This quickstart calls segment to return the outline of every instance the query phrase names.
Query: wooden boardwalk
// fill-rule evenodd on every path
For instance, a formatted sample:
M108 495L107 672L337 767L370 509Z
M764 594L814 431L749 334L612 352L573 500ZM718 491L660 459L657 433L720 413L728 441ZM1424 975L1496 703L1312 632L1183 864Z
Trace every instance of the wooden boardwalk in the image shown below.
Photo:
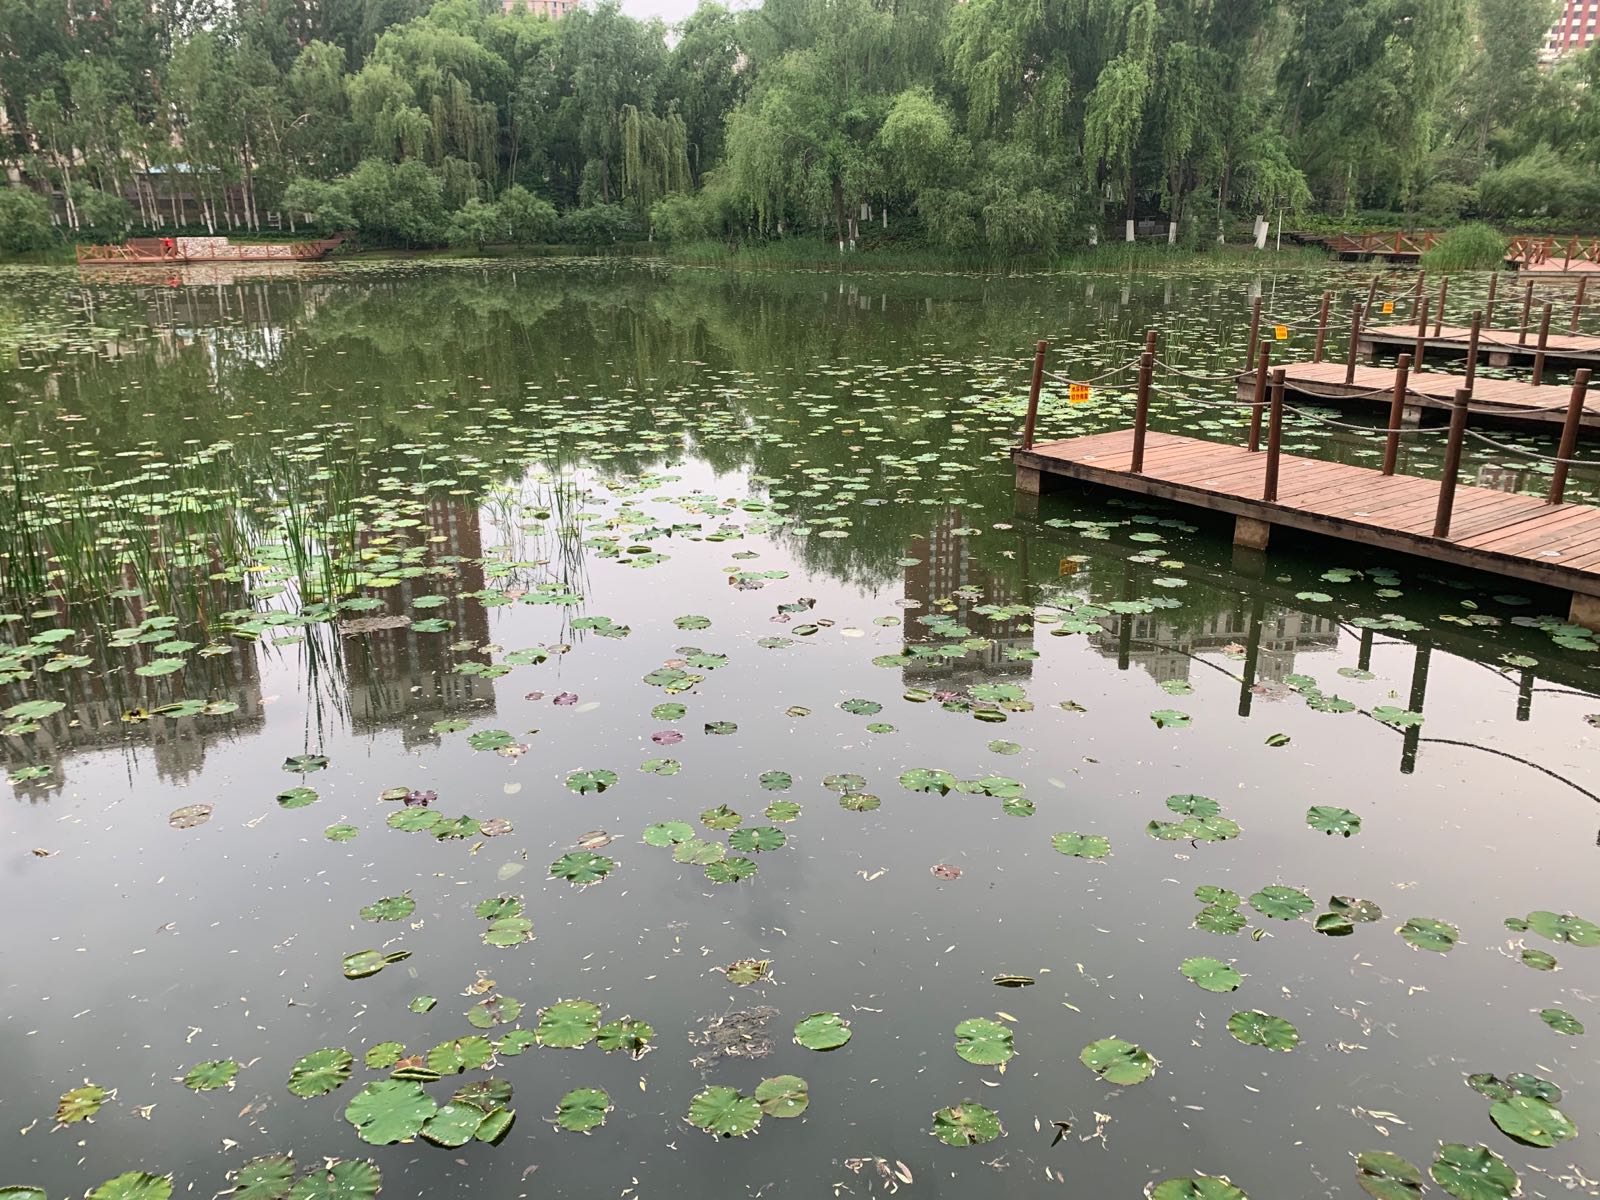
M1456 486L1450 535L1433 536L1440 482L1323 460L1280 453L1277 499L1262 500L1269 453L1148 430L1142 472L1131 471L1134 431L1122 430L1013 449L1017 490L1035 493L1049 490L1052 481L1068 479L1173 501L1235 516L1235 543L1264 550L1272 525L1297 529L1572 592L1571 621L1600 629L1600 508L1574 504L1551 505L1543 498L1469 486Z
M1522 330L1515 328L1486 328L1480 331L1479 353L1491 367L1532 360L1537 353L1537 330L1530 330L1524 341ZM1546 340L1545 356L1547 363L1580 366L1600 366L1600 336L1551 331ZM1417 340L1417 323L1368 326L1359 332L1359 352L1370 357L1380 348L1397 351L1414 351ZM1467 354L1471 331L1469 326L1440 325L1436 334L1431 323L1424 341L1425 352L1441 351Z
M1572 389L1570 385L1537 385L1519 380L1495 379L1478 375L1474 380L1468 415L1509 426L1514 425L1556 432L1563 423ZM1356 366L1353 383L1347 384L1345 362L1275 363L1285 371L1286 391L1312 400L1372 407L1388 412L1396 375L1394 368ZM1465 382L1462 375L1426 371L1410 373L1407 384L1406 417L1414 422L1426 409L1449 413L1455 392ZM1600 389L1587 396L1579 427L1581 433L1600 437ZM1254 372L1241 372L1238 383L1238 397L1243 400L1254 399Z

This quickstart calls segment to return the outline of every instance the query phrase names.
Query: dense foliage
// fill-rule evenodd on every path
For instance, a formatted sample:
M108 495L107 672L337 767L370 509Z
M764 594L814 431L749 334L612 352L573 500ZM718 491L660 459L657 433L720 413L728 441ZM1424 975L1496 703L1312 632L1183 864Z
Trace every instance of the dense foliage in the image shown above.
M1155 220L1188 245L1208 242L1255 213L1318 210L1342 219L1372 208L1431 223L1469 217L1567 224L1600 218L1600 191L1588 170L1600 140L1600 62L1592 52L1548 71L1536 62L1553 7L1549 0L975 0L773 0L736 14L709 0L675 29L627 17L609 0L551 19L489 0L105 0L87 9L64 0L14 0L0 14L0 101L8 118L0 154L37 193L50 193L66 229L118 236L132 227L263 228L269 213L314 229L357 228L369 244L478 246L503 241L749 240L802 232L838 241L904 239L992 258L1047 254L1067 244L1122 237L1125 219ZM0 211L4 249L36 244L42 207L8 195Z

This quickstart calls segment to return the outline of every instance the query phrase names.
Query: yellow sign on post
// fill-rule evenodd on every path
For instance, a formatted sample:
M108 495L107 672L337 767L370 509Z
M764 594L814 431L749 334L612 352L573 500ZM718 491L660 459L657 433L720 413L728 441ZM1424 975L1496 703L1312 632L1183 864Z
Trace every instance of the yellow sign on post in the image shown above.
M1069 404L1080 404L1088 402L1090 398L1090 385L1086 383L1072 382L1069 387Z
M1385 314L1393 314L1395 305L1393 300L1385 300L1382 305L1382 312Z
M1288 330L1287 325L1279 324L1274 326L1274 335L1276 340L1281 341L1288 339Z

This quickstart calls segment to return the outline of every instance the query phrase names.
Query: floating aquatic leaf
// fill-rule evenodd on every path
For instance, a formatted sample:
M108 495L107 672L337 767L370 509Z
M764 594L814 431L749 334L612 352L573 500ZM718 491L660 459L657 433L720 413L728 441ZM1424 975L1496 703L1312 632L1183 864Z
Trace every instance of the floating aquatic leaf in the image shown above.
M1423 714L1386 705L1381 705L1373 708L1370 713L1374 718L1399 728L1407 728L1420 725L1423 721Z
M1357 1180L1362 1189L1376 1200L1414 1200L1424 1193L1424 1178L1420 1170L1407 1160L1393 1153L1367 1151L1359 1154L1356 1160Z
M598 1036L600 1005L585 999L559 1001L541 1011L535 1032L541 1046L571 1049L581 1047Z
M187 1072L183 1079L184 1086L195 1091L208 1091L231 1086L240 1068L240 1064L230 1059L206 1061L196 1065Z
M705 866L722 861L726 856L726 849L722 843L692 837L679 843L673 850L673 860L678 863Z
M1150 713L1150 718L1158 728L1183 728L1188 726L1192 723L1192 719L1189 715L1177 710L1169 709L1163 709Z
M343 961L343 972L346 978L357 979L369 977L376 974L386 966L410 958L410 952L404 950L387 953L371 949L356 952L346 956Z
M738 828L742 821L742 816L724 803L717 806L703 811L700 815L701 822L709 828L715 830L724 831Z
M381 1174L374 1164L358 1160L343 1160L326 1167L314 1169L297 1181L289 1195L289 1200L371 1200L381 1189ZM234 1200L238 1200L239 1193L235 1193Z
M762 773L757 781L764 790L773 791L785 791L791 787L793 780L789 772L778 770L771 770Z
M580 794L596 793L603 792L615 784L618 778L615 772L604 769L574 771L566 777L566 787Z
M1314 929L1319 933L1329 936L1346 936L1354 932L1354 925L1344 914L1330 912L1316 916L1314 923Z
M851 1030L847 1021L836 1012L818 1012L804 1018L796 1024L794 1031L795 1043L814 1051L829 1051L844 1046L851 1038Z
M290 1156L274 1154L251 1159L238 1168L231 1176L233 1187L230 1193L234 1200L283 1200L289 1196L295 1174L295 1162ZM6 1197L5 1191L0 1189L0 1197Z
M601 881L616 867L616 861L608 857L588 851L574 851L564 855L550 865L549 872L552 877L564 879L576 886L585 887Z
M1568 1012L1559 1008L1546 1008L1539 1011L1539 1016L1544 1023L1557 1033L1568 1036L1582 1035L1585 1031L1585 1027L1578 1019Z
M704 868L707 879L714 883L736 883L755 874L759 867L753 860L738 856L728 856L718 861L706 864Z
M142 1172L127 1172L103 1183L87 1194L87 1200L170 1200L173 1188L171 1177Z
M411 915L416 907L414 899L409 894L384 898L362 908L359 913L363 919L375 922L401 920Z
M1490 1106L1490 1117L1499 1129L1513 1139L1526 1144L1541 1147L1551 1147L1575 1137L1578 1130L1566 1115L1545 1100L1523 1095L1514 1095L1497 1101Z
M785 823L793 821L801 815L802 807L799 803L791 800L775 800L768 804L764 811L764 816L772 822Z
M1332 911L1345 917L1352 922L1361 923L1375 922L1382 919L1382 909L1374 902L1346 896L1332 896L1328 904Z
M1241 901L1239 894L1231 890L1211 885L1200 885L1195 889L1194 896L1196 900L1207 906L1218 906L1228 908L1237 907Z
M730 848L743 852L769 852L782 848L786 842L786 834L782 831L769 825L736 829L730 835L728 841Z
M487 1038L476 1034L463 1038L442 1042L430 1049L426 1057L426 1063L429 1070L441 1076L480 1068L488 1064L494 1053L493 1043Z
M483 1108L468 1103L452 1100L439 1107L421 1128L420 1135L426 1141L445 1148L459 1148L471 1140L487 1114Z
M364 1063L368 1068L381 1070L391 1068L404 1054L404 1045L396 1041L384 1041L369 1047L364 1056Z
M509 948L532 940L532 923L530 919L520 916L506 916L492 919L481 937L485 944L501 948Z
M710 618L700 615L691 614L678 617L674 619L674 625L680 630L690 631L708 628L711 624Z
M843 794L858 793L866 787L866 779L862 775L851 773L840 773L827 775L822 781L823 788Z
M673 721L681 719L687 712L687 707L681 703L671 702L666 702L654 706L651 710L652 719L666 721Z
M417 1082L381 1081L367 1084L351 1100L344 1112L345 1119L354 1126L359 1137L370 1144L385 1145L417 1137L426 1121L439 1109L436 1102Z
M63 701L35 699L21 702L4 709L0 714L9 719L16 721L36 722L63 710L67 707Z
M992 983L1000 987L1016 988L1032 986L1037 982L1032 976L1009 974L1002 974L992 977Z
M302 754L287 757L282 765L283 769L292 773L310 773L326 768L329 761L327 756L318 754Z
M110 1095L108 1089L89 1083L65 1093L60 1097L54 1119L59 1124L73 1124L88 1120L97 1114Z
M1313 829L1332 835L1337 834L1347 838L1360 831L1362 822L1361 817L1345 808L1326 806L1313 806L1307 810L1306 818L1307 824Z
M1558 963L1556 957L1544 951L1526 947L1521 953L1520 958L1523 963L1533 969L1544 971L1551 971L1557 969Z
M1194 924L1204 931L1221 935L1231 935L1244 928L1246 921L1244 915L1231 906L1214 905L1205 907L1196 917Z
M765 1115L780 1118L797 1117L804 1113L809 1104L808 1083L800 1077L792 1075L780 1075L762 1080L755 1089L754 1098Z
M1150 1193L1151 1200L1248 1200L1246 1193L1225 1178L1200 1175L1166 1180L1155 1186Z
M1234 967L1215 958L1201 956L1187 959L1181 964L1181 973L1204 990L1216 993L1224 993L1236 990L1242 982L1242 976Z
M773 962L769 959L740 959L721 969L732 983L743 986L759 982L768 976Z
M559 1101L555 1121L560 1128L574 1132L587 1132L604 1124L607 1115L612 1109L610 1098L606 1091L596 1088L578 1088L566 1093Z
M737 732L737 726L734 722L723 720L721 721L708 722L704 724L704 732L709 735L726 736Z
M1589 921L1571 914L1561 914L1540 910L1528 914L1526 918L1527 928L1552 941L1586 947L1600 945L1600 927Z
M1249 896L1249 903L1258 912L1270 918L1285 920L1295 920L1316 907L1308 894L1301 890L1281 885L1270 885Z
M1298 1031L1288 1020L1256 1010L1234 1013L1227 1021L1227 1028L1234 1038L1244 1044L1258 1046L1277 1051L1291 1051L1299 1041Z
M197 803L175 809L169 814L168 823L174 829L189 829L205 823L212 817L213 807L210 803Z
M509 1030L496 1046L496 1054L505 1057L515 1057L525 1052L537 1044L537 1038L533 1031L522 1029Z
M467 1019L475 1028L490 1029L515 1022L523 1011L523 1004L514 998L492 993L476 1003L466 1014Z
M1060 854L1088 859L1103 859L1109 855L1111 848L1110 840L1102 836L1078 833L1059 833L1052 836L1052 845Z
M684 821L667 821L648 827L643 831L642 838L646 844L657 847L673 846L691 839L694 834L693 826Z
M997 1140L1004 1132L998 1115L987 1107L968 1101L938 1110L933 1113L932 1135L949 1146L967 1146L985 1144Z
M1428 1173L1446 1192L1457 1200L1509 1200L1520 1193L1520 1182L1516 1173L1501 1157L1483 1146L1470 1147L1465 1144L1443 1144Z
M601 1050L607 1052L624 1052L634 1059L639 1059L648 1051L655 1034L653 1027L646 1022L628 1017L624 1017L598 1026L596 1041Z
M955 788L957 781L949 772L937 769L925 768L916 768L900 774L899 781L902 786L912 791L945 795Z
M639 769L643 772L665 777L675 775L681 770L681 763L674 759L665 758L649 760L641 764Z
M318 794L313 788L298 786L279 792L276 798L278 805L285 809L294 809L304 807L316 802Z
M1459 937L1459 929L1451 924L1431 918L1411 918L1396 930L1406 941L1417 948L1442 953L1449 952L1455 945Z
M966 1061L978 1065L998 1065L1009 1061L1015 1054L1012 1031L1001 1023L985 1018L969 1018L959 1022L955 1028L957 1054Z
M1195 794L1174 794L1167 797L1164 805L1175 814L1200 818L1209 818L1218 816L1221 811L1220 805L1212 798Z
M312 1098L330 1093L349 1079L354 1062L353 1055L341 1048L323 1048L312 1052L298 1060L292 1069L287 1086L291 1093L302 1098Z
M467 743L472 749L482 751L497 751L515 745L517 740L507 731L496 729L477 730L468 736Z
M1097 1040L1084 1048L1079 1056L1082 1063L1107 1082L1119 1086L1129 1086L1145 1081L1154 1075L1158 1065L1155 1059L1140 1047L1116 1037Z
M411 1012L419 1014L431 1011L437 1004L437 998L425 995L416 997L409 1001L407 1007Z
M1212 842L1230 840L1239 836L1242 828L1232 819L1218 815L1204 817L1190 817L1178 822L1150 821L1146 828L1148 834L1160 840L1185 840L1199 842Z
M756 1099L742 1095L735 1088L717 1085L707 1088L693 1097L686 1119L692 1125L714 1135L726 1138L745 1136L754 1131L762 1118L762 1109Z

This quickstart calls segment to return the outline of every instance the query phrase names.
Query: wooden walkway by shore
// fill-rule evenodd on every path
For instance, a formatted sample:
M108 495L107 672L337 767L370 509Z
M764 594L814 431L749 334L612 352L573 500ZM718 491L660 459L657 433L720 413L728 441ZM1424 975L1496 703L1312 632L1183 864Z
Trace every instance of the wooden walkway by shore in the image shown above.
M1292 528L1570 591L1573 595L1571 620L1591 628L1600 627L1600 509L1581 505L1552 505L1545 498L1457 485L1445 535L1436 534L1442 482L1294 455L1268 453L1147 430L1141 463L1134 464L1135 430L1121 430L1014 449L1017 490L1039 494L1063 478L1168 500L1235 516L1235 543L1264 550L1272 525Z
M1555 432L1563 425L1572 392L1568 385L1536 385L1526 381L1475 377L1468 408L1469 416L1500 424ZM1312 400L1360 406L1390 407L1396 378L1395 368L1357 365L1351 373L1344 362L1281 363L1289 393ZM1404 407L1405 420L1414 425L1427 410L1449 414L1456 390L1465 384L1464 376L1439 372L1411 372L1407 374ZM1600 393L1586 397L1579 421L1580 434L1600 437ZM1254 399L1255 373L1247 370L1238 376L1238 398L1244 401Z
M1479 331L1479 352L1491 366L1502 366L1517 362L1531 362L1539 352L1537 333L1515 328L1484 328ZM1545 337L1544 356L1549 363L1576 366L1600 366L1600 337L1583 334L1551 332ZM1359 334L1359 353L1371 357L1379 348L1394 351L1414 350L1419 340L1417 324L1387 324L1363 327ZM1472 331L1470 326L1434 324L1422 339L1425 352L1440 351L1465 355L1469 352Z

